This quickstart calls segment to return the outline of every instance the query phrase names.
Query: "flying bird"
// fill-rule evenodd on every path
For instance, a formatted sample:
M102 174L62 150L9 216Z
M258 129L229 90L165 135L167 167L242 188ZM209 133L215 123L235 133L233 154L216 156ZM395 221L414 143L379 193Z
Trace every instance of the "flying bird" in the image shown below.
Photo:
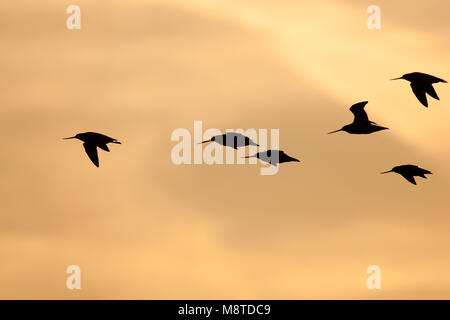
M72 137L64 138L62 139L78 139L84 142L83 144L85 151L89 157L96 167L99 167L99 162L97 148L98 147L108 152L110 151L107 145L109 143L122 144L115 139L114 139L102 134L93 132L87 132L83 133L80 133Z
M344 131L351 134L368 134L379 131L389 129L378 125L376 123L369 120L367 114L364 109L364 108L368 101L364 101L355 104L350 107L350 111L354 114L354 119L353 123L344 126L340 129L327 133L329 134L341 131Z
M440 100L437 94L432 85L434 83L442 82L447 83L448 82L444 80L424 73L416 72L405 74L398 78L390 79L393 80L403 79L409 81L413 92L422 105L428 108L428 103L426 93L435 99Z
M416 182L414 176L416 176L421 177L426 179L425 173L426 174L432 174L431 172L425 169L423 169L415 165L411 165L410 164L406 165L403 165L397 166L390 170L385 172L380 173L383 174L391 172L397 173L404 177L406 180L415 185L416 185Z
M253 155L249 156L245 156L244 158L256 158L261 160L274 166L278 166L278 163L291 162L300 162L300 160L291 157L284 153L284 151L280 150L268 150L263 152L259 152Z
M200 144L206 143L209 142L215 142L224 146L228 146L233 148L236 149L239 147L246 146L260 146L254 142L249 138L239 133L229 132L221 135L213 136L210 140L206 140L199 143Z

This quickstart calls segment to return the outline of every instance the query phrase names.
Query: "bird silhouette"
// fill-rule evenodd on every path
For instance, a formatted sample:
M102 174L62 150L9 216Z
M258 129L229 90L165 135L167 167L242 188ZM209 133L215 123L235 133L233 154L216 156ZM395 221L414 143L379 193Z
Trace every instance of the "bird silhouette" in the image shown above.
M236 149L239 147L252 145L250 146L260 146L254 142L249 138L239 133L232 132L228 132L228 133L220 135L214 136L209 140L206 140L199 143L200 144L210 142L215 142L224 146L228 146Z
M83 133L80 133L72 137L64 138L62 139L78 139L84 142L83 144L85 151L89 157L96 167L99 167L99 162L97 148L98 147L108 152L110 151L107 145L109 143L122 144L115 139L114 139L102 134L93 132L87 132Z
M426 93L435 99L440 100L437 94L432 85L434 83L442 82L447 83L448 82L444 80L424 73L416 72L405 74L398 78L390 79L393 80L403 79L409 81L413 92L422 105L428 108L428 103Z
M291 157L284 153L284 151L280 150L268 150L263 152L259 152L253 155L242 157L245 158L251 158L255 157L274 166L276 166L280 163L289 162L300 162L300 160Z
M344 131L351 134L368 134L379 131L389 129L378 125L376 123L369 120L367 114L364 109L364 108L368 101L364 101L355 104L350 107L350 111L354 114L354 119L353 123L344 126L340 129L327 133L329 134L341 131Z
M403 165L397 166L390 170L385 172L380 173L384 174L392 172L397 173L404 177L406 180L415 185L416 185L416 182L414 176L416 176L421 177L426 179L425 173L426 174L432 174L431 172L425 169L423 169L415 165L407 164L409 165Z

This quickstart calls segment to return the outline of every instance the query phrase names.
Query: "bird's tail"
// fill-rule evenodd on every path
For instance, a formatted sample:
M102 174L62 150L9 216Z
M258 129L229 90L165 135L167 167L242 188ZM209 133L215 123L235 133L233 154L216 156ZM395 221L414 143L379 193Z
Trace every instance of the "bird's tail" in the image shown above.
M389 130L389 128L377 125L375 125L375 127L378 131L385 130Z

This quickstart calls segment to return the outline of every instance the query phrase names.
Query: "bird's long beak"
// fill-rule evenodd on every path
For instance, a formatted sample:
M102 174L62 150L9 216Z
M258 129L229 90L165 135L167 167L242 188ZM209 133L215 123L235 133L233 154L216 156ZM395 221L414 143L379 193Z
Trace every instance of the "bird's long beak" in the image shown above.
M203 144L204 143L211 142L211 140L206 140L198 143L199 144Z
M328 132L328 134L337 133L335 132L343 131L342 128L341 129L330 132Z
M401 77L397 78L389 79L392 80L404 79Z
M392 170L388 170L390 171L381 172L381 174L386 174L387 173L394 172Z
M77 137L74 136L72 137L62 138L65 139L75 139Z

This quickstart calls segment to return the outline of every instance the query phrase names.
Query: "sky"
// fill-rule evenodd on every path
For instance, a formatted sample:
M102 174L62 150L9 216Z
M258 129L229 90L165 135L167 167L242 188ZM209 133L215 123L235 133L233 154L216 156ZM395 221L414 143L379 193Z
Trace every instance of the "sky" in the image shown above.
M342 1L180 0L76 1L81 9L81 30L66 29L68 1L7 1L0 2L0 90L0 299L450 299L450 224L447 194L450 186L449 152L450 87L441 83L434 85L441 101L429 98L429 109L420 105L406 81L388 80L416 70L450 80L448 1ZM192 132L196 119L207 129L279 129L279 147L302 162L282 164L276 176L260 176L261 165L175 165L171 160L171 132L182 127ZM391 129L369 135L325 134L353 121L348 108L358 101L369 101L366 107L370 119ZM60 139L85 131L99 132L120 140L122 145L110 145L111 153L99 151L100 169L92 166L79 141ZM379 175L395 165L413 163L434 172L414 186L396 174ZM81 270L81 290L66 289L66 267L77 264ZM381 30L368 30L366 8L373 3L381 8ZM367 290L367 266L378 265L381 271L381 290Z

